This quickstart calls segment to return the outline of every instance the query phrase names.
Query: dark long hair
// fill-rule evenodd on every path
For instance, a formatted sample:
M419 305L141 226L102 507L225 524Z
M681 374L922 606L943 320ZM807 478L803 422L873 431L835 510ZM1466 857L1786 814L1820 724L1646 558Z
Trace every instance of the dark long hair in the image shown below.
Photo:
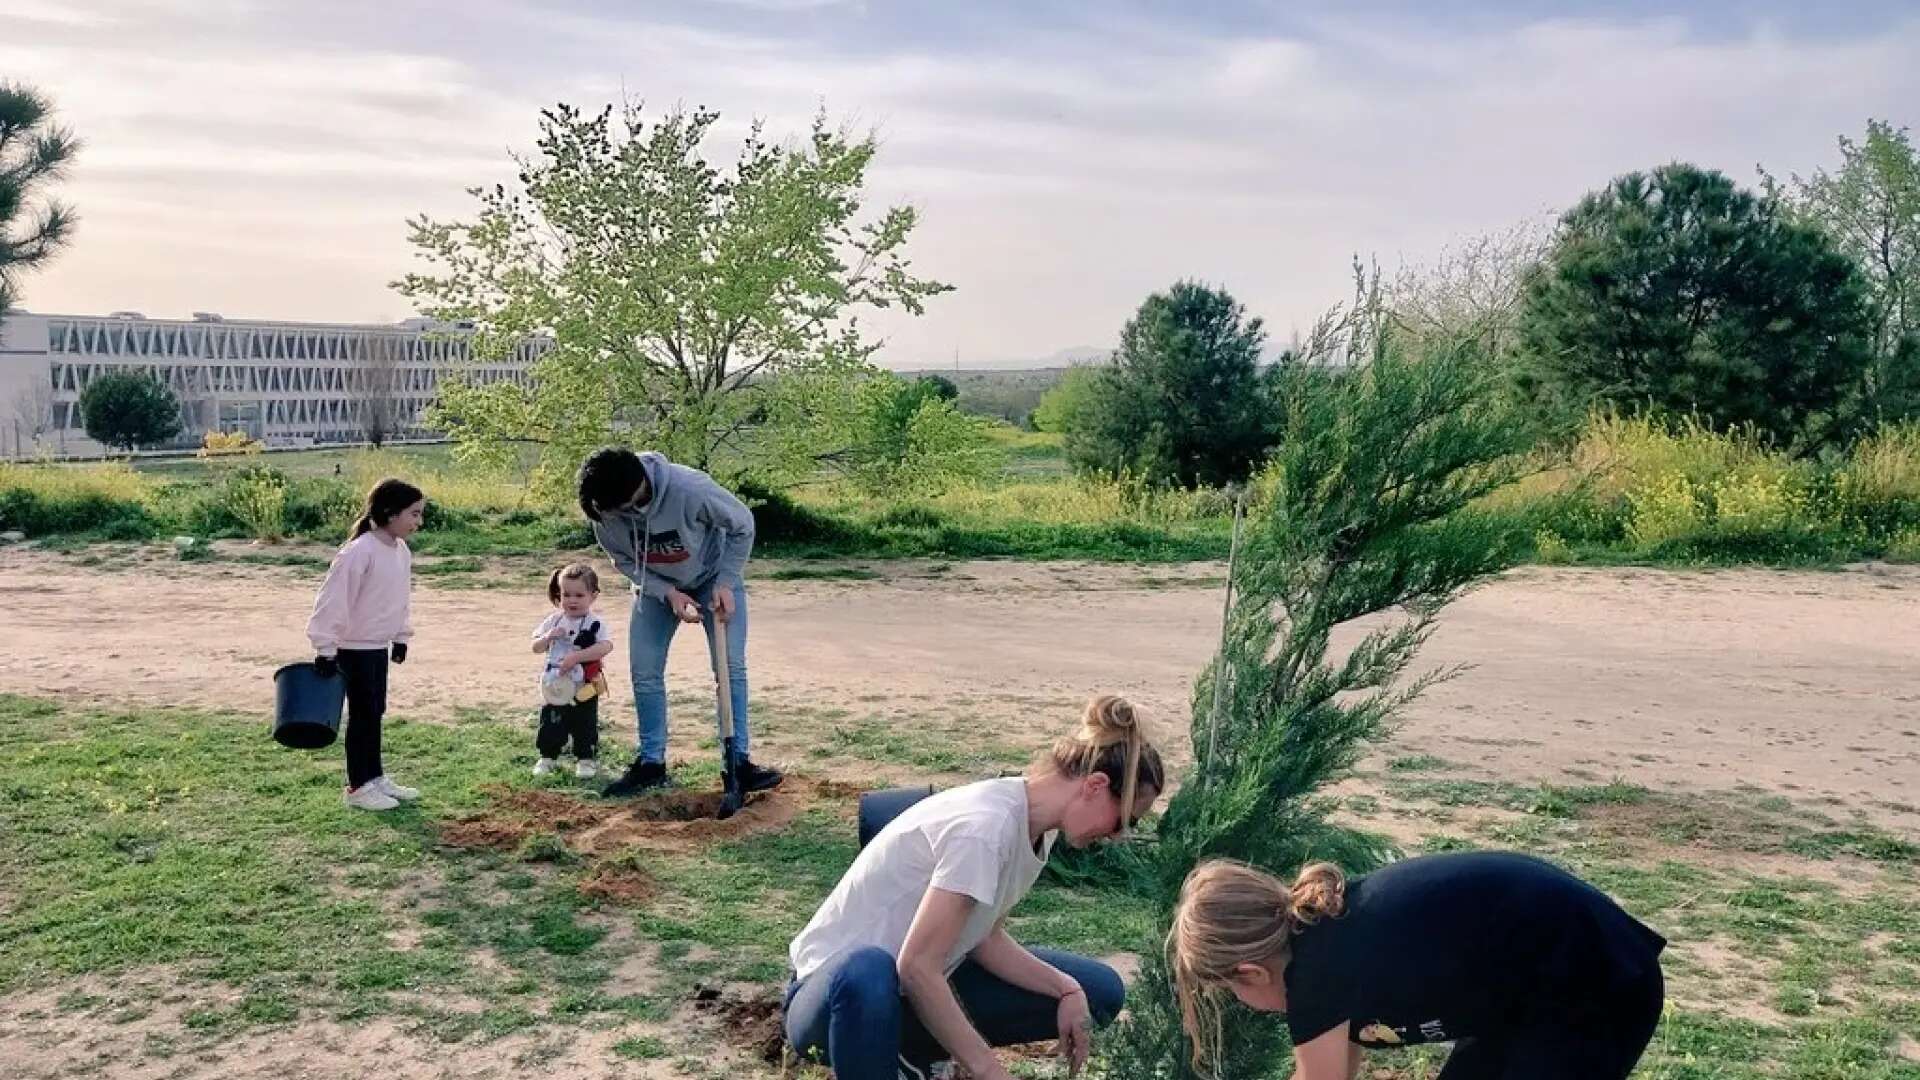
M424 493L413 485L395 478L380 480L368 493L364 509L351 528L349 540L355 539L377 527L384 526L403 511L426 498Z

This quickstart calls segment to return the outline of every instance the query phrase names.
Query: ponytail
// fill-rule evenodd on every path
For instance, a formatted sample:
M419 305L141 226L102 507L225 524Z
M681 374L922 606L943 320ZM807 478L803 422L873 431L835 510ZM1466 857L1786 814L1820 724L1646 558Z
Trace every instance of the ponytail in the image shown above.
M1339 867L1326 861L1307 865L1301 870L1289 892L1293 917L1300 926L1311 925L1324 918L1336 918L1344 912L1346 879Z
M1245 863L1214 859L1195 868L1184 882L1166 943L1167 963L1175 981L1184 1030L1192 1044L1193 1068L1202 1072L1209 1061L1218 1062L1223 1040L1221 992L1243 964L1267 964L1278 974L1290 957L1292 938L1305 926L1344 914L1346 879L1336 865L1324 861L1303 867L1291 886Z

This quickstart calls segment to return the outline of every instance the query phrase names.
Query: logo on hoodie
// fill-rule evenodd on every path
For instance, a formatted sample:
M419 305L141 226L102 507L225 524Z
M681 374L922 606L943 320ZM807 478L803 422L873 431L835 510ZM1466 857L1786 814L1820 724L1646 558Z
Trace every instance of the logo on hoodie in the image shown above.
M647 540L647 561L649 565L662 566L680 564L688 560L690 553L677 530L670 530L659 533L649 533Z

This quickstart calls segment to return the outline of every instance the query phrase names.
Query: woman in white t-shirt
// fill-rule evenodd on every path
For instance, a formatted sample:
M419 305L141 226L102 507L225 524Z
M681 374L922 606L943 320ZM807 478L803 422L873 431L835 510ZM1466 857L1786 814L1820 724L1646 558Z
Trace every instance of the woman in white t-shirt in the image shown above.
M1077 849L1124 832L1148 810L1165 787L1164 767L1127 699L1106 694L1090 701L1077 731L1040 758L1026 776L977 782L927 798L891 821L867 846L789 949L795 976L787 991L785 1024L788 1039L799 1052L824 1057L838 1080L887 1080L924 1076L932 1061L951 1058L978 1080L1011 1080L990 1048L1057 1037L1075 1072L1088 1056L1092 1026L1109 1022L1122 1006L1125 988L1113 969L1093 959L1019 945L1005 931L1005 916L1033 886L1057 837Z

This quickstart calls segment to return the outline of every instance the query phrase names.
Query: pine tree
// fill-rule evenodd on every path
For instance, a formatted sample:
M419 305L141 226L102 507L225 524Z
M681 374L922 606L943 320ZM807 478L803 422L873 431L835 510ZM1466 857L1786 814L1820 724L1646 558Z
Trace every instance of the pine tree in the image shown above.
M1098 370L1089 407L1079 411L1066 433L1067 456L1080 468L1132 475L1155 484L1218 485L1245 479L1264 459L1276 439L1272 390L1276 373L1259 365L1266 335L1260 319L1247 317L1245 310L1228 292L1182 281L1164 293L1151 294L1124 328L1111 367Z
M1857 410L1871 364L1871 318L1867 289L1859 269L1823 231L1795 220L1776 201L1741 189L1722 173L1677 163L1620 177L1564 214L1556 247L1530 283L1520 326L1524 386L1537 403L1583 414L1596 403L1698 418L1719 430L1752 428L1787 449L1809 450L1850 439L1859 429Z
M18 296L18 276L41 265L70 240L76 219L71 209L50 199L34 206L34 198L43 184L60 177L78 150L78 142L67 129L51 125L52 106L46 98L28 87L0 82L0 319L11 309Z
M1497 390L1483 335L1446 339L1392 330L1368 296L1354 318L1323 323L1279 390L1287 436L1256 483L1222 652L1194 686L1192 740L1196 758L1144 855L1119 848L1124 874L1169 914L1186 873L1203 858L1231 856L1287 875L1309 860L1328 859L1362 872L1391 854L1383 839L1331 824L1323 791L1390 731L1397 711L1449 671L1406 675L1440 610L1468 586L1508 565L1517 548L1506 527L1472 510L1473 501L1509 481L1533 438ZM1100 1066L1107 1077L1195 1078L1159 942L1142 943L1147 959L1129 1001L1130 1021L1106 1041ZM1217 1076L1273 1076L1288 1048L1282 1023L1243 1016L1227 1025L1228 1043ZM1379 624L1343 655L1329 654L1334 628L1388 612L1402 616Z
M143 371L123 370L105 373L90 380L80 394L79 403L84 429L89 437L104 445L130 451L142 445L150 447L175 438L182 430L180 403L170 389L154 376Z

